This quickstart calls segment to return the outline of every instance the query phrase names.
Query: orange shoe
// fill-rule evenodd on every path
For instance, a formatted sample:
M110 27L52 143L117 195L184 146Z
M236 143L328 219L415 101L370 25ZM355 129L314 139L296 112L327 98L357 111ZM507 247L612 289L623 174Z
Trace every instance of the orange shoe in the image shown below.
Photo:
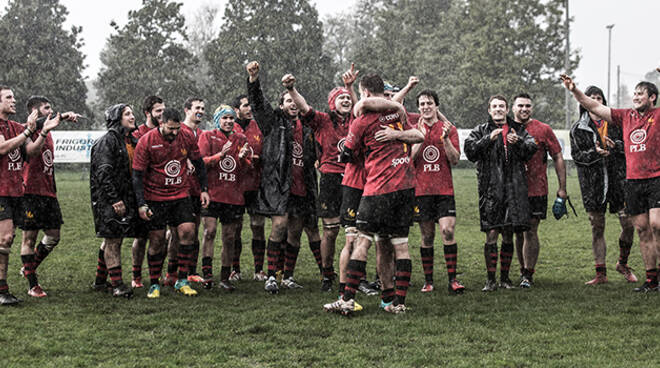
M141 277L136 277L138 278L134 278L131 283L133 289L134 288L142 288L144 287L144 283L143 285L142 281Z

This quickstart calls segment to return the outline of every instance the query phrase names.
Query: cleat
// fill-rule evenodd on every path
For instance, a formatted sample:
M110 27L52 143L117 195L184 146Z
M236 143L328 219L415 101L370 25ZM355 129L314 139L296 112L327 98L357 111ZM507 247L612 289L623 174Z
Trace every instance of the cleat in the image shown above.
M263 270L262 271L256 272L254 273L253 278L254 281L258 281L262 282L266 280L267 278L267 277Z
M384 311L389 313L396 314L405 313L407 309L405 305L403 304L394 305L393 303L389 303L388 305L383 308Z
M28 290L27 294L32 297L41 298L46 297L47 295L43 290L41 286L39 285L37 285L32 288Z
M426 293L434 291L434 287L432 283L425 282L425 283L421 290L422 293Z
M188 282L193 283L201 283L203 282L203 278L199 275L195 274L193 275L189 275L187 278Z
M25 271L25 267L21 267L19 273L20 276L24 278L26 278Z
M531 288L531 287L533 283L529 277L523 276L521 279L519 286L520 288L527 289Z
M320 290L323 292L328 292L332 291L333 280L329 278L325 277L324 277L322 281Z
M178 280L177 276L167 273L164 279L163 280L163 286L169 286L174 287Z
M242 279L241 274L240 272L232 271L229 277L229 281L239 281Z
M360 309L356 309L356 304L353 298L345 302L343 299L339 299L332 303L325 304L323 307L326 312L335 312L339 313L343 315L349 315L356 311L362 310L362 307L360 305Z
M143 285L142 281L141 277L136 277L138 278L134 278L131 283L132 288L142 288L144 287L144 283Z
M380 309L384 309L383 310L390 305L392 305L393 302L386 302L388 303L384 302L381 298L380 305Z
M276 272L276 276L275 276L278 283L281 283L283 279L283 271L279 270L277 271Z
M281 285L283 288L292 289L301 289L304 287L295 281L293 277L289 277L289 278L282 280Z
M465 287L457 280L453 279L449 281L448 286L448 290L450 293L457 294L461 294L465 291Z
M650 281L652 280L647 279L644 284L639 287L633 289L634 292L641 292L646 293L650 292L659 291L659 287L657 282L654 283Z
M103 284L98 284L94 283L91 285L91 289L95 291L102 292L107 292L112 290L112 287L110 283L108 282L107 282Z
M186 296L193 296L197 295L197 291L190 287L189 281L185 280L178 280L174 286L174 288L176 291L181 293Z
M0 305L7 305L7 306L11 305L15 305L23 301L8 292L6 293L0 293Z
M482 292L491 292L497 290L497 282L496 284L495 280L490 280L490 279L486 281L485 285L482 289Z
M499 287L503 289L511 289L515 288L513 285L512 280L511 282L510 278L506 277L506 278L500 280Z
M369 288L373 290L379 291L382 289L382 285L380 279L377 279L373 282L369 283ZM410 288L410 285L409 286Z
M374 289L370 288L370 283L366 280L361 280L358 287L358 290L368 296L371 296L378 295L378 291Z
M130 299L133 295L133 290L126 285L122 283L116 287L112 289L112 296L115 297L124 297L128 299Z
M202 287L203 287L206 289L212 289L214 285L214 282L212 278L212 275L208 275L208 277L203 279L201 282Z
M616 271L622 274L628 282L633 283L639 282L636 276L632 273L632 269L626 264L622 264L618 262L617 261L616 267Z
M601 274L597 274L595 278L587 282L585 282L585 285L593 285L604 284L608 282L608 280L606 276Z
M152 284L147 294L147 298L154 299L159 298L160 296L160 285L158 284Z
M279 291L276 278L274 276L270 276L265 282L265 286L264 287L265 291L269 292L273 294L277 294Z
M221 280L218 284L218 288L229 292L233 292L236 288L232 283L230 280Z

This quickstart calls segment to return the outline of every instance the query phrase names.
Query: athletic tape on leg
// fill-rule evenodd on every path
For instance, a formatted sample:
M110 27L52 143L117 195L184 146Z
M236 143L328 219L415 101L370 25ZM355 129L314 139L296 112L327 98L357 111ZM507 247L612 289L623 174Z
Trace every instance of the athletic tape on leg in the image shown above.
M392 245L398 245L406 243L408 243L408 237L394 237L396 238L392 238L390 241Z

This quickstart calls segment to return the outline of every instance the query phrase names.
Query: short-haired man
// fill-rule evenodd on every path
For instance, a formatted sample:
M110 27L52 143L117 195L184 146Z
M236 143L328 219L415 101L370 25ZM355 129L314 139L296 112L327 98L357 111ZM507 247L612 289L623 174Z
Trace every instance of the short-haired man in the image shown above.
M23 263L22 274L28 279L29 285L28 295L35 297L43 297L47 295L43 290L38 281L36 272L37 268L59 242L60 238L60 228L63 222L61 210L57 199L56 192L53 161L54 155L54 145L50 132L42 130L46 120L53 112L50 101L44 96L31 96L27 103L27 112L32 113L35 109L38 113L37 130L31 137L34 142L39 134L43 137L44 143L36 155L25 163L23 174L24 187L23 208L24 218L21 227L23 233L21 249L21 256ZM72 112L61 114L61 120L77 121L78 115ZM43 230L44 235L39 244L35 246L39 230Z
M513 287L509 275L509 270L514 251L513 232L525 231L529 229L530 214L525 163L533 156L537 149L534 138L525 131L523 127L508 116L508 104L506 98L500 95L491 96L488 102L488 121L475 127L464 142L464 150L468 159L477 164L480 219L481 231L487 234L484 251L487 273L487 280L482 291L487 292L495 291L498 287L495 278L498 260L497 243L499 235L502 234L500 286L506 288Z
M547 158L548 154L552 157L559 184L556 194L558 198L567 199L566 186L566 169L559 142L550 126L532 118L533 106L532 98L526 93L521 93L513 98L512 112L515 122L522 125L525 129L534 139L538 149L527 163L527 180L529 203L531 213L528 231L516 233L516 248L521 270L521 278L519 286L523 288L530 288L533 283L533 277L539 253L540 245L538 234L538 228L540 221L546 218L547 214L548 187L547 172ZM507 255L501 254L502 259Z
M561 77L565 87L571 92L580 105L601 119L622 127L625 151L627 184L625 195L626 212L632 217L632 222L639 235L641 252L646 271L646 282L633 290L639 293L658 290L658 254L660 254L660 148L660 132L656 126L660 120L660 109L655 107L658 99L658 87L651 82L641 82L636 85L632 100L633 109L613 109L603 105L587 96L577 88L570 77L563 75Z
M439 223L448 275L448 289L450 293L458 294L463 292L465 288L456 278L457 258L457 243L454 237L456 215L451 166L456 165L460 158L460 150L458 132L455 126L442 115L443 121L438 116L438 96L436 92L431 90L423 90L417 96L417 105L421 116L416 126L424 135L424 142L413 145L411 158L415 167L416 182L415 191L415 208L414 219L419 223L422 239L420 250L423 270L425 277L425 284L420 291L429 292L434 291L433 276L435 224Z
M181 118L179 112L171 108L163 110L162 122L158 128L150 131L140 139L135 150L135 158L133 162L133 186L136 194L139 214L142 219L147 222L150 244L147 255L149 266L151 286L147 296L152 299L160 297L160 278L163 261L163 252L165 245L165 230L168 225L177 231L179 240L178 259L178 279L174 286L175 290L189 296L198 294L191 287L187 278L193 250L194 234L194 224L192 204L189 195L187 176L187 165L188 159L195 167L195 172L200 183L201 191L200 199L202 207L208 206L209 198L207 187L206 169L200 155L196 139L188 130L181 130Z
M12 90L6 86L0 86L0 305L11 305L19 303L21 300L9 293L7 282L7 272L10 249L14 239L16 226L21 225L23 217L22 199L24 190L23 183L23 166L26 155L34 155L40 152L48 132L59 124L60 118L59 114L45 122L41 132L34 141L30 137L36 132L38 111L34 111L29 115L25 127L17 122L9 120L9 116L16 113L16 101Z

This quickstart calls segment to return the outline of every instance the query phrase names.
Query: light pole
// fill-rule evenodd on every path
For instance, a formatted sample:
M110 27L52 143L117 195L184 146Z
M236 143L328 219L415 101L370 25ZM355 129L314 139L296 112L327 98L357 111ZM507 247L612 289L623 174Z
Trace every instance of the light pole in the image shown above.
M611 39L612 29L615 25L616 24L612 24L605 26L608 30L608 55L607 86L607 98L609 102L611 96L610 93L611 70Z
M565 0L565 38L565 50L564 67L565 73L569 74L570 58L570 43L569 38L570 34L569 23L570 18L569 15L569 0ZM569 129L571 116L570 115L570 93L567 88L565 91L565 129Z

